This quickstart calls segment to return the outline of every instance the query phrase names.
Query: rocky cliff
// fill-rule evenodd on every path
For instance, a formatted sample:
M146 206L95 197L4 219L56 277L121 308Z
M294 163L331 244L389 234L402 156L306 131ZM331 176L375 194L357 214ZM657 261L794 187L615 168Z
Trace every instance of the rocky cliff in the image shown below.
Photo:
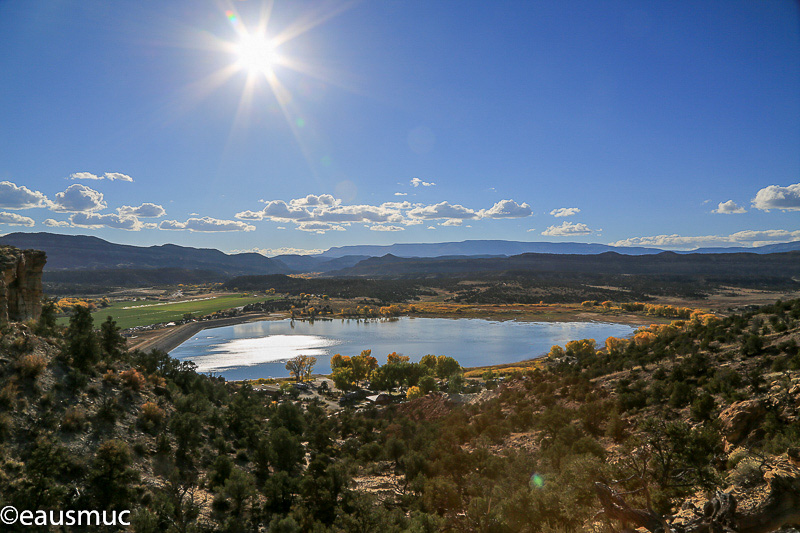
M36 250L20 250L11 246L0 246L0 324L5 324L11 321L22 321L30 319L38 319L41 313L42 305L42 273L46 260L46 253Z

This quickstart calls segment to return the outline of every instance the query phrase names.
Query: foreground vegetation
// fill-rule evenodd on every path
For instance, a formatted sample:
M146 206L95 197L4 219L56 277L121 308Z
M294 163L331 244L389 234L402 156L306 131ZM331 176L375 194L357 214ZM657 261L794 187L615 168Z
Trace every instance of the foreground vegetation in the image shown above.
M800 470L798 407L800 388L800 301L789 301L726 318L698 314L640 330L632 340L612 339L602 348L589 338L554 348L543 368L515 370L495 388L470 397L432 393L398 405L332 411L320 400L298 401L296 392L266 392L195 373L194 367L157 352L127 352L112 319L94 331L90 313L78 310L63 329L47 313L38 324L7 326L0 341L0 506L49 509L131 509L133 532L242 531L445 531L512 532L620 531L619 517L598 498L598 481L630 506L664 518L674 531L708 531L690 526L716 488L733 493L741 504L730 531L747 532L748 514L764 508L767 494L780 499L781 511L768 507L769 531L800 520ZM365 376L385 379L384 386L409 385L417 370L372 376L379 368L367 353L338 360L335 369L348 387L360 387ZM457 363L430 358L424 365L450 382L458 374ZM396 357L387 366L409 364Z

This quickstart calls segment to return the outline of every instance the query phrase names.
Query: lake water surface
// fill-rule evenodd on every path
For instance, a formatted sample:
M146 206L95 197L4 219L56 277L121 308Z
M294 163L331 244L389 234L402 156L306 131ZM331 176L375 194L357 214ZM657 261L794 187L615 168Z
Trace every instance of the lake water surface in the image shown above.
M402 317L397 319L372 321L350 319L318 320L313 322L284 320L263 321L203 330L169 353L174 358L196 362L199 372L211 372L232 380L288 376L284 361L301 354L315 356L318 360L313 372L326 374L330 372L330 356L337 353L353 356L368 348L381 364L385 363L386 355L395 351L416 361L426 354L453 356L465 367L516 362L545 355L553 344L563 345L569 340L593 338L601 345L608 336L624 337L633 334L635 327L621 324L590 322L528 322L473 319L422 318Z

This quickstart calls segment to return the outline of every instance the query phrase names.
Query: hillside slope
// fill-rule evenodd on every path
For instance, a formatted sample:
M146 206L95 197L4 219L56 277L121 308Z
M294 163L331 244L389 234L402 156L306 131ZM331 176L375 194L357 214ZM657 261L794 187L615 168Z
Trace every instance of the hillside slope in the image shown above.
M554 349L543 367L513 370L502 382L489 370L481 381L489 388L474 394L450 394L483 386L452 374L438 380L432 375L406 373L407 385L447 390L394 406L330 412L329 406L288 386L269 392L197 374L191 366L159 353L128 353L111 322L93 333L90 314L78 310L66 331L53 325L46 311L38 325L11 324L0 338L0 505L26 509L73 509L130 510L131 530L141 533L168 531L325 531L514 532L621 531L627 521L655 533L666 525L675 531L773 532L800 521L800 299L725 318L696 314L689 319L640 331L633 340L613 339L598 348L593 340L576 340ZM372 381L393 380L416 366L400 361L382 366Z
M91 236L76 236L45 233L11 233L0 237L0 243L15 246L19 248L34 248L46 252L48 258L46 270L85 270L135 268L180 268L194 270L209 270L229 275L285 273L292 271L282 263L256 253L226 254L218 250L186 247L170 244L146 247L116 244Z

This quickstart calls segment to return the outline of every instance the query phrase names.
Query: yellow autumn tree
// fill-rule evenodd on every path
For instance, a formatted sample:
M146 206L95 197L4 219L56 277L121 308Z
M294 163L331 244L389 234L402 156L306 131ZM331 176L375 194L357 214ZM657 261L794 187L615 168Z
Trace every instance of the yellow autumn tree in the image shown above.
M393 352L387 355L387 364L399 363L404 362L409 362L410 358L407 356L400 355L395 352Z

